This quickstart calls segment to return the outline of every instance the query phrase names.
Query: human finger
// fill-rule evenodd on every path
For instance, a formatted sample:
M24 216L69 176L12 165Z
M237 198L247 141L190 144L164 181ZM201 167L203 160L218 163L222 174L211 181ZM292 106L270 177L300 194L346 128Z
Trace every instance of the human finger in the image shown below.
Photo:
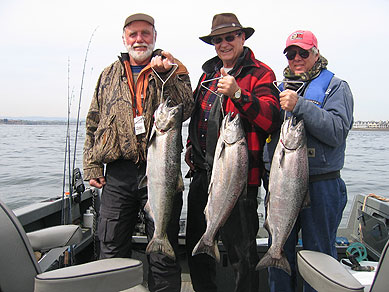
M174 59L173 55L169 52L165 51L161 51L161 55L162 55L168 59L170 63L174 63Z

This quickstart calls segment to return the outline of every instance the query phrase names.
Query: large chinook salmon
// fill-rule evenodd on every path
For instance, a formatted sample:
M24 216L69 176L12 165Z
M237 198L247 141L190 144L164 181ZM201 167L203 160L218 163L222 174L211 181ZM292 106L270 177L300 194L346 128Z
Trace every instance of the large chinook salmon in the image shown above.
M223 120L221 125L220 132L215 151L211 179L208 191L208 199L206 207L204 211L207 225L205 232L193 250L192 255L205 253L220 261L220 256L215 237L219 229L224 225L236 203L240 195L247 190L248 162L248 149L244 131L238 114L232 120L230 112Z
M170 219L175 195L183 190L184 186L181 173L182 131L183 104L172 107L168 107L169 99L160 104L154 115L155 121L150 137L148 148L146 172L146 177L140 182L140 187L148 186L148 201L145 207L145 211L153 218L155 228L153 237L146 248L146 253L159 252L165 254L175 260L174 251L168 239L166 232Z
M267 252L257 265L256 270L268 267L274 267L282 269L291 275L291 268L283 251L283 247L293 228L300 211L304 205L309 203L308 187L309 179L309 174L306 137L303 120L299 121L295 126L295 118L289 118L282 124L279 140L272 161L269 178L268 196L266 201L267 209L267 217L264 225L271 237L272 243Z

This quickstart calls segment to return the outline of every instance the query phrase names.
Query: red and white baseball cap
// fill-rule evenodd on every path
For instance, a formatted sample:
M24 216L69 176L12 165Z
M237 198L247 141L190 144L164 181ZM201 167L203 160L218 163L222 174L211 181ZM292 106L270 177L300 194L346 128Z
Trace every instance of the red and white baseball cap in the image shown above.
M318 44L317 40L315 36L311 31L298 30L289 35L286 41L286 46L284 50L284 54L288 47L294 45L306 50L310 49L314 47L318 48Z

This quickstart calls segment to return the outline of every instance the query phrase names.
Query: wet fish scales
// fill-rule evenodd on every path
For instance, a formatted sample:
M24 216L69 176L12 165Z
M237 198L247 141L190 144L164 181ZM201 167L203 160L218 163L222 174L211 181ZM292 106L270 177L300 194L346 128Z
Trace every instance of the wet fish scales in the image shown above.
M264 225L271 237L272 243L267 252L257 265L256 270L269 267L274 267L282 269L290 275L291 269L283 251L283 247L296 221L301 208L309 201L308 191L309 173L305 130L303 120L299 121L297 125L293 125L293 119L290 118L282 124L280 136L273 158L269 178L269 192L267 202L267 217Z
M240 195L247 190L248 160L248 149L244 131L241 124L239 113L232 120L231 116L231 112L223 119L215 152L213 167L208 193L209 193L207 205L204 211L206 219L207 225L205 232L193 250L192 255L203 253L207 254L219 261L220 261L220 256L215 237L219 229L224 225L236 203Z
M166 232L171 216L174 199L177 193L183 190L183 184L181 170L182 133L181 135L183 107L182 104L172 107L168 106L169 100L164 101L155 112L155 123L153 127L148 147L146 175L141 184L148 187L148 201L145 207L145 210L153 220L155 229L153 237L146 248L146 253L158 252L165 254L171 258L175 259L174 251L168 239Z

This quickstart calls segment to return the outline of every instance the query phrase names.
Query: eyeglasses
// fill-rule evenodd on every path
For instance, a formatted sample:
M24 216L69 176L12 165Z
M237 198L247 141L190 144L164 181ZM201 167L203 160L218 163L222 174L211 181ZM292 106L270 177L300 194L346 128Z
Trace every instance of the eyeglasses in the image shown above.
M223 37L225 38L218 36L219 37L214 37L211 39L211 43L214 45L221 43L223 40L223 39L227 41L227 42L231 42L235 40L235 38L240 36L242 33L243 32L239 32L234 35L230 35Z
M310 53L308 50L301 49L297 52L296 50L288 50L285 54L285 55L288 60L292 60L296 57L297 53L304 59L308 58Z

